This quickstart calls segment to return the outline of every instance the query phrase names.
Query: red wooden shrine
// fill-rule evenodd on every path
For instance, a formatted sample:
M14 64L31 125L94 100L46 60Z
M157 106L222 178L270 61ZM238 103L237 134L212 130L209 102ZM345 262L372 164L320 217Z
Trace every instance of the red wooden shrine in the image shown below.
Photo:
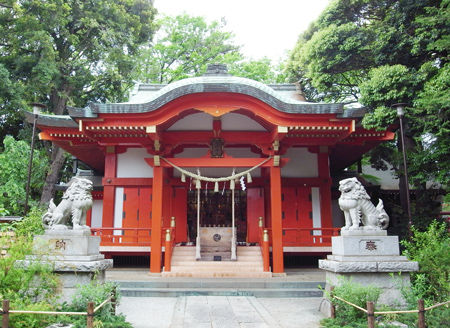
M392 131L371 131L363 129L360 123L365 113L360 109L344 110L341 104L317 104L300 101L293 85L268 85L228 75L223 66L211 66L205 76L183 80L167 85L139 85L128 103L110 104L91 104L85 108L68 108L69 116L39 115L37 122L42 140L52 141L91 167L101 178L101 185L94 195L94 206L88 220L94 234L100 235L102 251L108 254L151 255L151 272L161 272L164 251L172 244L188 244L194 242L197 203L195 183L187 176L184 181L173 165L196 174L197 169L205 176L218 178L231 175L232 171L240 172L266 162L252 172L251 182L244 179L245 191L237 181L235 199L238 243L259 244L268 236L272 258L271 268L274 273L284 272L283 254L290 252L310 254L323 254L330 251L332 235L337 234L336 221L333 217L331 190L333 175L357 160L366 152L381 142L395 137ZM203 225L228 224L230 215L230 199L229 184L219 182L219 192L214 192L215 184L201 182L201 216ZM174 235L167 243L166 239L172 230Z

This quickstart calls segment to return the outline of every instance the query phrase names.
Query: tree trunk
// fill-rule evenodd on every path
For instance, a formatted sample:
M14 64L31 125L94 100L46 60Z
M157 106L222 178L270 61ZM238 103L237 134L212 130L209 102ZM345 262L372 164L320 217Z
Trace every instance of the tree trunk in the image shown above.
M47 174L42 193L40 201L40 205L48 204L50 200L54 197L55 189L55 184L58 183L59 174L64 164L65 158L64 154L64 150L57 145L53 144L51 150L51 161L50 168ZM61 88L62 91L53 89L50 97L50 101L52 106L53 112L57 115L62 115L64 112L69 94L70 94L71 90L70 86L64 84Z
M64 151L63 149L53 144L52 151L52 156L50 168L46 178L41 197L40 201L40 205L48 204L50 200L54 197L55 189L55 184L58 182L59 174L63 165L65 160Z

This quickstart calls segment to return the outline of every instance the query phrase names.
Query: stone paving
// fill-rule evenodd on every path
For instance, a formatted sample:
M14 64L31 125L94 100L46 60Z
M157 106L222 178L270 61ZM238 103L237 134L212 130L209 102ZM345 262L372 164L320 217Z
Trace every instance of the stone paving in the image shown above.
M122 297L117 310L125 315L134 328L237 328L316 328L320 327L319 321L325 317L319 311L319 306L322 299L318 297L298 298L256 298L252 296L180 296L178 297ZM116 281L125 280L146 281L177 280L177 278L163 278L148 275L148 269L117 269L107 270L106 279ZM286 269L287 276L270 278L273 281L324 281L324 272L315 268L309 269Z
M223 328L285 328L304 327L313 328L320 327L319 321L324 317L318 310L322 298L259 298L244 296L184 296L180 297L150 297L146 298L130 297L123 297L117 311L126 315L128 321L136 328Z

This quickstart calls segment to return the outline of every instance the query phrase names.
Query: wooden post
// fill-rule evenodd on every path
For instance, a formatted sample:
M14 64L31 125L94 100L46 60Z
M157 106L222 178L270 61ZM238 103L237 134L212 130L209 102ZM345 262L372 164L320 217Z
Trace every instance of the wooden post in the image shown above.
M171 250L172 252L171 245L171 230L169 229L166 230L165 247L165 255L164 260L165 272L170 272L171 270Z
M269 239L268 230L266 229L264 229L263 234L263 268L264 272L268 272L270 271L269 254Z
M151 273L161 273L161 246L162 240L161 231L162 227L163 193L163 167L159 166L155 166L153 170L154 172L152 192L152 222L151 245L151 250L150 269Z
M375 328L375 324L374 309L374 303L370 301L368 301L367 304L367 316L368 328Z
M2 317L2 328L8 328L9 326L9 300L3 300L2 305L3 310Z
M418 302L418 328L426 328L425 313L424 301L423 299L419 299Z
M117 169L117 156L115 152L115 147L111 146L106 147L105 162L105 169L103 183L103 206L102 223L102 227L114 227L114 222L115 196L115 185L110 185L111 180L116 177ZM108 235L113 235L113 230L109 230L105 233Z
M330 288L330 292L331 302L330 300L331 305L330 312L330 317L334 319L336 318L336 309L335 305L332 300L334 296L333 297L334 291L335 286L331 286Z
M94 310L94 303L92 302L88 302L87 309L87 319L86 324L87 322L87 328L93 328Z
M272 231L272 249L273 273L284 273L283 252L282 235L283 231L282 224L282 210L281 191L281 171L280 167L270 167L270 191Z
M112 290L111 305L111 313L114 317L116 314L116 310L117 292L117 286L114 286Z

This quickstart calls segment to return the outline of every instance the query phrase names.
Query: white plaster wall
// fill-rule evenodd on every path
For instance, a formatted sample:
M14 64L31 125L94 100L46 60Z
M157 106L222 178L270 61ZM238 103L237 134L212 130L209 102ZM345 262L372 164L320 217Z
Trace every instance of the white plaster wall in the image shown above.
M144 158L148 158L153 157L143 148L128 148L126 152L118 155L117 166L117 177L122 178L153 178L153 168L145 162Z
M311 190L312 207L313 223L313 228L321 228L321 221L320 200L320 191L318 187L312 187ZM320 231L314 231L313 235L321 235Z
M122 187L116 187L115 191L115 195L114 216L114 227L119 228L123 227L122 226L123 205L123 200L124 188ZM120 231L115 231L114 234L119 235L121 235Z
M289 162L281 169L281 173L282 177L318 177L317 154L309 152L307 148L292 147L287 150L286 154L282 157L290 158Z
M92 212L91 221L91 227L94 228L98 228L102 227L103 204L103 200L93 200Z
M169 131L207 131L212 130L213 126L213 118L211 115L201 112L203 113L197 113L189 115L179 120L167 129Z
M248 117L244 115L235 113L227 113L221 117L222 126L222 130L227 131L267 131L262 125Z
M204 147L205 148L184 148L182 152L175 155L176 158L197 158L206 156L208 152L208 148Z

